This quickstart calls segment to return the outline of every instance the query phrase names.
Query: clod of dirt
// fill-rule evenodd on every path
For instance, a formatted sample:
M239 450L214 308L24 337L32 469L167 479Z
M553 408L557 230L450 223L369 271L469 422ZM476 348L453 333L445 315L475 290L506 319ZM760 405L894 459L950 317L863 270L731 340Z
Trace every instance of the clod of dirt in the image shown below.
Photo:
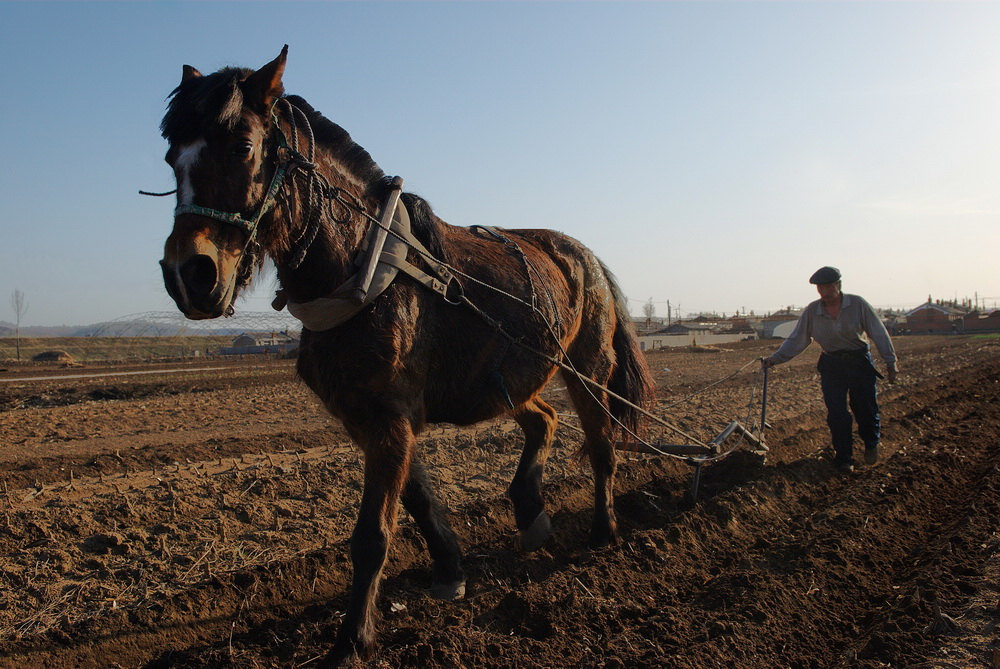
M116 534L97 534L85 540L82 545L82 550L87 553L98 555L106 555L110 554L121 555L128 553L129 545L126 539Z
M939 605L935 604L934 611L934 619L927 627L924 631L925 634L936 635L962 635L965 631L960 623L950 616L942 612Z

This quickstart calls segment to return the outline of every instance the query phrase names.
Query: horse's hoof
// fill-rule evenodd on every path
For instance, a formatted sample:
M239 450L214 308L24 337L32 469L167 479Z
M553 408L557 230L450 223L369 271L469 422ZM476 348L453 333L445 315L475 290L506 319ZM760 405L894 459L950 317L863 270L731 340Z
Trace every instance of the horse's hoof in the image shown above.
M346 666L355 660L356 656L352 648L343 648L337 645L315 665L321 669L338 669Z
M592 527L590 539L590 547L595 550L603 549L617 544L618 540L617 523L613 521L609 524L595 522Z
M375 648L374 637L367 641L346 633L342 629L339 633L332 649L326 656L321 659L317 666L330 669L354 665L358 661L370 660L375 655Z
M547 540L551 535L551 521L547 513L542 510L536 518L528 528L520 532L520 548L526 552L532 552L540 548Z
M444 583L432 583L430 593L433 598L446 601L454 601L464 598L466 591L466 582L463 580L459 581Z
M592 536L589 545L592 550L599 551L614 546L618 544L618 539L617 535L604 535L597 537Z

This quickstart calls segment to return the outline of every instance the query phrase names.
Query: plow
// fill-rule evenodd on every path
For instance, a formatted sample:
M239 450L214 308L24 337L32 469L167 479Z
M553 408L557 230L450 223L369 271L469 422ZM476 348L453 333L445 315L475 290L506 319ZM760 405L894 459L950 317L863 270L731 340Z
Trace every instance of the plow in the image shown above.
M752 389L747 413L743 420L732 420L713 438L707 441L699 439L659 416L638 407L645 417L683 439L683 443L658 440L654 441L646 440L626 430L632 439L617 441L615 445L616 450L649 455L656 455L674 458L684 462L693 468L692 479L688 494L692 502L698 499L703 466L726 459L745 445L750 453L765 461L769 450L766 443L768 378L770 370L761 364L759 414L754 418L756 386ZM683 403L704 392L713 386L734 377L751 365L759 362L755 359L728 376L713 383L671 405ZM627 401L606 388L592 382L593 386L623 402Z

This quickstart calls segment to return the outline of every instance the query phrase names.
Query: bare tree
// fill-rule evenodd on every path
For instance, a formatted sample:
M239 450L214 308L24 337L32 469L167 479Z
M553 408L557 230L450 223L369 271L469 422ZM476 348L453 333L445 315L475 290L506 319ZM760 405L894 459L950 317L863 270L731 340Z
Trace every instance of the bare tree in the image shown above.
M15 337L17 356L18 362L21 359L20 352L19 329L22 318L26 313L28 308L28 304L22 291L16 288L11 297L11 305L15 313Z
M648 301L643 305L643 313L645 317L646 321L646 328L649 329L651 325L651 321L655 314L655 305L651 296Z

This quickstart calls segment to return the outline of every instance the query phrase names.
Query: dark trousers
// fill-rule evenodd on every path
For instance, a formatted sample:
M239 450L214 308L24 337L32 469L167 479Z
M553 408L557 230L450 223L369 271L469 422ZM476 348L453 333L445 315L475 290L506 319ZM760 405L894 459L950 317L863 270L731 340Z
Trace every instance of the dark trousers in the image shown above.
M831 432L836 462L851 462L853 458L852 414L858 425L858 433L866 446L878 445L880 437L880 418L876 395L876 382L878 374L867 350L853 352L823 353L819 359L818 368L821 378L821 386L828 413L827 422Z

